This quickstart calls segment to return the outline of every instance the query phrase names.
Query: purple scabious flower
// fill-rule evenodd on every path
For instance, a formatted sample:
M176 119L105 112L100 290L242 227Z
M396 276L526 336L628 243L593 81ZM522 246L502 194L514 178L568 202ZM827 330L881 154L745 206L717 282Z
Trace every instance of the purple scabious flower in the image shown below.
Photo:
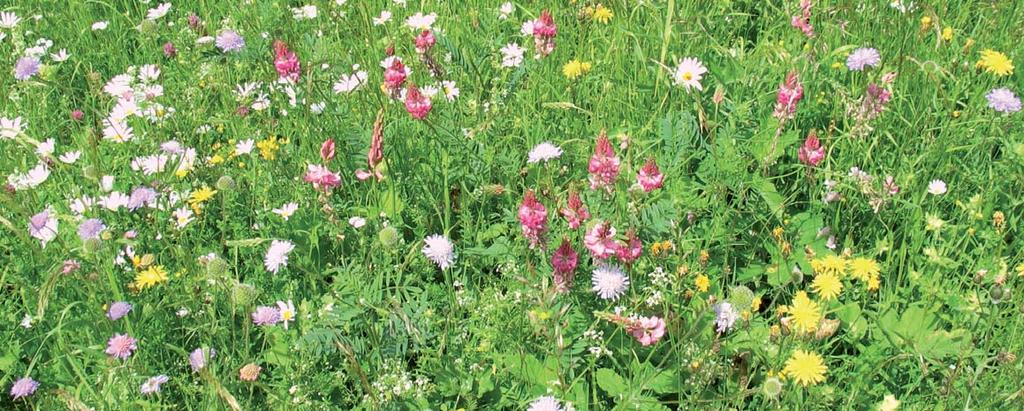
M860 48L853 51L848 57L846 63L849 70L858 71L864 70L867 66L876 67L880 64L881 60L879 52L873 48Z
M169 377L165 375L156 375L158 376L151 377L145 382L140 386L140 393L143 395L150 395L154 393L160 392L162 384L167 382L169 379Z
M198 372L206 367L208 360L214 357L217 352L211 348L203 349L205 348L196 348L189 356L189 362L193 372Z
M15 400L32 395L38 388L39 383L30 377L24 377L14 382L10 390L10 396Z
M77 230L78 235L83 242L89 239L99 238L100 234L107 228L101 219L96 218L92 218L83 221L79 226Z
M994 110L1006 114L1010 114L1021 110L1022 106L1020 98L1009 89L1004 87L991 90L986 96L988 102L988 106Z
M716 316L716 332L720 333L724 333L732 329L739 315L733 306L728 302L722 302L715 304L714 309Z
M274 307L264 306L260 306L252 314L253 323L258 326L272 326L277 324L281 319L280 311Z
M108 339L108 346L105 352L112 357L118 359L126 359L132 355L133 351L137 348L135 339L125 334L117 334Z
M26 56L17 60L17 61L14 67L14 76L16 80L22 81L27 80L38 73L40 69L40 60L35 57Z
M155 202L157 194L153 189L143 186L138 186L131 193L127 207L133 211L145 205L149 205L152 206Z
M107 317L111 320L115 321L123 317L129 313L133 309L132 305L126 302L122 301L118 301L111 304L107 312Z
M239 51L245 46L245 39L234 30L224 30L217 35L215 42L216 46L221 49L225 53Z

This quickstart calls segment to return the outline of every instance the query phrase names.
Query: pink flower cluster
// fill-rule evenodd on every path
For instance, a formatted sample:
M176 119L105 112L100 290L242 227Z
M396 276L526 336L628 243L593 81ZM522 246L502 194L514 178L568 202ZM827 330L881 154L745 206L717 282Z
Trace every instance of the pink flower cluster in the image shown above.
M524 236L529 240L530 248L534 248L541 241L542 237L547 230L547 209L537 199L533 190L528 190L525 194L522 202L518 210L518 216Z
M298 81L301 73L300 64L299 60L296 54L288 48L287 44L280 40L275 40L273 44L273 50L275 55L274 62L275 69L281 78L294 83Z
M312 184L315 189L321 190L327 192L341 184L341 180L339 175L329 170L326 166L320 165L311 165L308 166L307 171L304 176L304 181Z
M604 188L606 191L611 192L620 170L620 160L615 154L606 133L603 130L599 136L596 144L594 153L590 159L588 166L588 170L590 174L589 181L592 189Z
M791 70L787 75L784 83L780 84L777 97L775 108L773 115L781 120L791 118L795 115L797 105L803 96L803 88L799 81L797 73Z
M555 38L557 35L557 27L553 20L552 16L548 10L543 10L539 18L527 23L531 29L529 33L534 37L536 51L539 56L546 56L552 53L555 47Z
M816 133L812 130L807 137L803 145L798 152L798 157L801 163L813 167L817 166L825 157L825 149L818 138Z
M791 25L800 30L808 37L815 37L814 28L810 23L811 9L812 5L810 0L800 0L801 14L793 16L791 21Z

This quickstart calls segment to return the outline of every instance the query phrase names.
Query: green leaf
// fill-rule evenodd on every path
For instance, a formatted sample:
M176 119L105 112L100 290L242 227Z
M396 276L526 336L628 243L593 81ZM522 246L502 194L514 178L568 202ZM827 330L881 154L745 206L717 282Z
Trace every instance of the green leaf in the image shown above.
M774 185L766 179L759 178L754 181L753 187L761 196L767 204L769 209L776 218L781 220L785 210L784 197L778 193Z
M628 386L625 379L624 379L612 370L607 368L602 368L596 371L596 380L599 387L613 397L628 392Z

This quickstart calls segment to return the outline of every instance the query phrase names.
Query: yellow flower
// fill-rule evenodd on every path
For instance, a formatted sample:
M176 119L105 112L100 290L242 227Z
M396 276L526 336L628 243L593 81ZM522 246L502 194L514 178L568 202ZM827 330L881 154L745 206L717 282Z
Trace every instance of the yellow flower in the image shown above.
M822 317L820 307L817 303L810 299L805 291L799 291L795 296L788 310L792 320L794 328L800 332L810 332L816 330L819 323Z
M564 65L562 70L564 75L571 80L573 80L589 72L592 66L590 62L580 62L579 60L573 59Z
M266 160L274 160L276 156L276 152L280 147L278 140L276 136L271 136L266 139L257 142L257 147L260 151L261 157Z
M827 256L820 258L811 261L811 265L816 274L830 273L837 277L842 277L845 273L847 266L847 261L842 257L834 255L827 255Z
M751 311L756 312L758 311L762 303L761 297L757 296L752 300L751 305Z
M224 158L219 154L215 154L209 161L211 165L216 165L220 164L224 162Z
M880 287L880 278L877 274L869 277L867 281L867 289L870 291L877 291Z
M193 206L193 207L201 204L207 201L214 196L218 192L215 190L213 190L207 186L203 186L202 188L192 193L191 194L188 200L189 204Z
M168 281L167 273L163 266L156 265L149 268L138 273L135 278L134 282L137 288L140 290Z
M594 20L606 24L611 20L614 15L612 11L601 4L598 4L593 10L591 15Z
M849 266L851 276L861 281L867 281L872 276L878 276L880 272L880 268L877 262L874 259L859 257L850 261Z
M710 286L710 281L708 277L703 274L699 274L695 279L695 285L700 292L707 292Z
M932 19L930 16L925 16L920 19L921 25L921 30L923 31L927 30L931 27Z
M673 243L668 240L664 240L666 241L657 242L651 245L651 253L656 256L667 255L674 247Z
M820 355L816 353L797 349L786 362L784 369L782 371L787 377L804 386L813 385L824 381L826 373L828 369Z
M826 272L817 275L812 282L811 287L817 295L818 294L823 300L830 300L838 296L842 290L843 284L839 278L830 272Z
M998 76L1003 76L1012 75L1014 67L1012 61L1003 53L989 49L981 51L981 59L977 62L976 67L985 69L987 71Z
M948 41L946 42L952 41L954 35L954 31L951 27L948 27L944 28L941 34L943 40Z

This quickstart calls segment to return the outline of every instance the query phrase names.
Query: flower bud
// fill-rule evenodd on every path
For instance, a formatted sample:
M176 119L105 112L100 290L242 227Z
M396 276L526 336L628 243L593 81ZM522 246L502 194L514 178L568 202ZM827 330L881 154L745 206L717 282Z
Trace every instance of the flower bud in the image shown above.
M83 249L85 252L90 254L98 252L102 247L102 241L97 238L89 238L83 242Z
M218 190L227 191L235 189L237 185L235 181L232 177L226 175L220 177L215 184Z
M224 274L228 271L229 267L226 261L219 257L211 260L206 264L206 269L208 276L213 277L218 277Z
M383 228L378 234L378 240L382 246L390 248L398 244L400 236L397 230L393 226L389 226Z

